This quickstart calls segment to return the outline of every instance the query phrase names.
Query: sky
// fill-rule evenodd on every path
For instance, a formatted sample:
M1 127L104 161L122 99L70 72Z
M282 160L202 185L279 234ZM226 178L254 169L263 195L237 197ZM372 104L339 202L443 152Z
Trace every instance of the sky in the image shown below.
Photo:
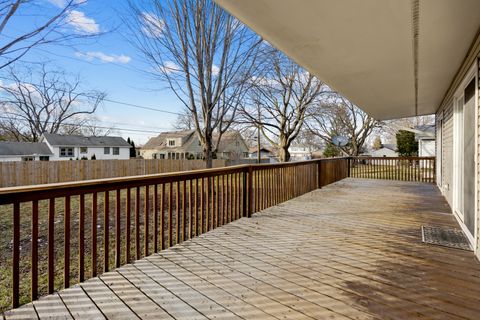
M70 23L65 29L73 34L97 34L92 39L69 42L68 45L47 45L39 47L33 49L18 62L18 66L30 64L36 62L47 62L50 68L61 68L72 74L79 74L84 88L103 91L107 93L107 99L172 112L181 112L182 108L181 104L165 84L160 82L144 72L148 67L128 36L129 31L122 21L122 15L128 12L126 0L105 1L95 0L87 0L70 12ZM174 130L173 126L177 116L173 114L127 106L109 101L105 101L96 113L101 126L114 127L117 133L125 138L129 137L133 139L137 145L145 143L149 137L155 136L162 131ZM60 6L64 5L65 0L37 0L35 10L40 10L45 14L58 11ZM35 22L26 14L15 18L9 27L13 31L31 27ZM136 132L132 130L152 131L150 132ZM128 131L123 129L133 129Z

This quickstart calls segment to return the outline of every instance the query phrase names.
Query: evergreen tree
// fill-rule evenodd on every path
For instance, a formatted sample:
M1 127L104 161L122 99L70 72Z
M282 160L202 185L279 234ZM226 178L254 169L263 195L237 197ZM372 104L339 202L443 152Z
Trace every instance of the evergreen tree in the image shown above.
M323 153L323 156L328 158L331 157L336 157L340 155L340 151L338 147L331 143L327 143L327 145Z
M131 146L130 151L130 158L135 158L136 156L136 149L135 144L133 140L132 140L129 142Z
M402 130L400 130L396 135L397 144L398 152L400 156L414 156L418 155L418 143L415 139L415 135L413 132Z

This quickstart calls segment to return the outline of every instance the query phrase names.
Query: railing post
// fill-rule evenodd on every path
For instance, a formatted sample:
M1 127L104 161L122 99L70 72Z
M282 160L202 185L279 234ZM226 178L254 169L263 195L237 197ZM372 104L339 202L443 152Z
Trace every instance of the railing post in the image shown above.
M351 173L350 171L351 169L351 161L352 157L348 157L347 160L347 177L350 177Z
M253 167L251 164L248 168L247 185L248 194L248 198L246 215L249 219L252 216L253 206ZM244 201L246 200L244 197Z
M247 169L243 172L242 195L243 195L242 199L242 203L243 211L242 209L243 217L248 217L248 208L247 204L248 190L248 169Z
M322 187L321 182L321 160L318 160L317 165L317 172L318 170L317 178L318 182L317 180L318 189L320 189Z

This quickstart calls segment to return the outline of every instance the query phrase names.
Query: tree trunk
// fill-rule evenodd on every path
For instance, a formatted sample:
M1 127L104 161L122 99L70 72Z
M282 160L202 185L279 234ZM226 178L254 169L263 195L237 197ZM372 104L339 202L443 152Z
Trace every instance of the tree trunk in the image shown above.
M204 155L205 166L207 169L213 167L213 159L212 144L212 140L207 137L206 140L206 142L203 149Z
M281 162L288 162L290 159L290 154L287 146L286 146L279 148L279 158Z

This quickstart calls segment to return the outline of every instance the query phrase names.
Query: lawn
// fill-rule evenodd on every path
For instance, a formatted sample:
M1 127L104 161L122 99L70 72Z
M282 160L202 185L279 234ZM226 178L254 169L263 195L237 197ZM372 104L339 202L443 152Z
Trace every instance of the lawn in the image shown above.
M0 312L11 307L12 277L12 252L13 224L12 219L13 205L2 205L0 209ZM22 203L20 207L21 216L20 237L20 304L30 303L31 277L31 203ZM47 266L48 200L39 201L38 270L38 297L47 294ZM64 198L58 198L55 202L55 237L55 290L63 289L64 247ZM70 285L78 283L79 271L79 235L79 196L71 196L70 249ZM85 197L85 251L85 279L91 277L92 271L92 195L88 193ZM97 214L96 226L97 230L97 275L103 271L104 225L104 193L98 193ZM115 192L109 192L109 260L110 270L115 267L115 244L116 197ZM125 245L126 241L126 190L121 190L121 265L126 263ZM131 201L130 244L130 261L135 260L135 221L136 191L132 189ZM149 200L150 206L148 223L149 233L149 253L154 251L153 187L151 187ZM139 249L143 257L144 251L144 216L144 188L140 188L140 216L139 220L140 232ZM166 204L164 214L164 242L168 247L168 210L169 188L166 186ZM173 235L172 240L175 244L176 210L176 192L174 187L173 196L173 215L171 223L173 228ZM189 226L189 201L187 196L185 227L188 238ZM223 195L221 187L217 196L221 199ZM188 182L186 195L191 195ZM224 207L231 216L230 207ZM157 192L161 200L161 187ZM203 218L204 226L207 218L204 213ZM232 186L229 194L236 192ZM180 218L179 223L181 230L183 223ZM218 211L221 216L222 206ZM197 203L200 207L200 196ZM195 224L192 229L195 234ZM158 246L160 250L160 236ZM180 202L180 208L184 205ZM192 201L192 207L196 202ZM228 221L234 218L230 216ZM199 228L199 234L203 230ZM210 213L212 212L210 203ZM211 215L209 221L211 225Z

